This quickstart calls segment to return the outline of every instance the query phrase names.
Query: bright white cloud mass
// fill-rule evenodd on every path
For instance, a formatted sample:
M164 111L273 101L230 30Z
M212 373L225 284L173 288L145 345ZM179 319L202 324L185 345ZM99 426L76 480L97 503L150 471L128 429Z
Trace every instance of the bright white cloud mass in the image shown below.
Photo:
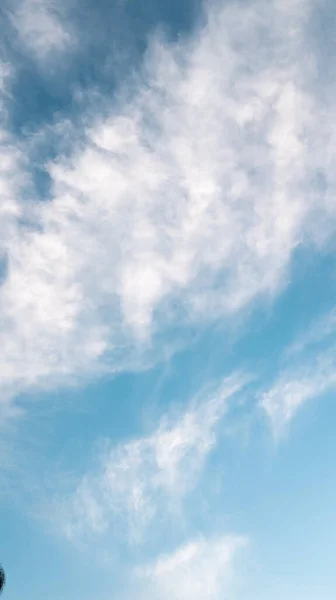
M313 62L306 50L304 35L309 6L305 1L291 10L291 4L254 2L248 7L238 4L210 7L207 25L194 37L175 45L153 38L139 75L117 100L103 101L103 117L90 108L79 123L56 122L63 145L65 128L67 151L45 165L51 179L50 197L34 208L28 224L23 213L30 210L19 201L10 200L14 217L10 223L13 232L6 245L9 266L7 279L1 290L2 338L2 379L5 395L102 368L117 369L129 348L148 341L158 329L176 320L185 322L217 318L239 311L259 295L274 294L286 281L290 259L298 245L312 243L317 233L311 223L317 210L332 218L332 198L323 206L320 196L310 190L314 174L322 171L327 181L332 175L320 152L329 138L328 116L315 102L313 84Z
M246 597L231 582L231 564L236 552L254 536L260 545L258 560L279 560L261 533L268 526L273 541L291 526L266 525L268 512L282 504L282 494L264 473L269 432L278 435L315 398L317 452L323 454L321 405L327 413L336 386L334 301L336 209L335 190L335 90L331 60L336 21L334 4L327 0L213 0L157 7L154 3L28 0L6 0L1 13L0 114L0 429L20 456L29 456L24 478L37 488L33 508L28 506L22 484L17 501L37 529L47 524L49 545L56 531L69 552L82 556L77 542L85 540L85 552L108 556L109 568L123 580L116 591L102 586L96 594L71 586L64 572L55 597L120 598L126 587L130 598L216 600ZM273 598L308 597L293 579L280 585ZM268 583L274 589L274 564L267 563L269 582L245 598L269 598ZM223 433L228 412L235 423L228 437ZM46 588L32 587L31 597L46 596ZM292 469L279 465L279 481ZM43 464L44 476L31 464ZM34 519L40 508L44 519Z

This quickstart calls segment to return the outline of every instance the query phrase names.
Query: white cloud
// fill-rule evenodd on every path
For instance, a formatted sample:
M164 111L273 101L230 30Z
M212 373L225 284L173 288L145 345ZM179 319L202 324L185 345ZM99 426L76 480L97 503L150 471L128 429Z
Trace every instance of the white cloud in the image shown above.
M303 368L297 372L289 372L282 374L271 389L262 395L261 403L271 421L275 434L281 432L283 428L293 417L301 406L309 400L316 398L329 391L336 388L336 361L326 357L321 357L317 364L310 364Z
M73 40L73 34L62 13L62 2L53 0L17 0L14 4L11 16L11 20L17 31L21 41L27 50L33 54L38 60L53 59L56 52L63 51L69 47Z
M157 430L149 436L135 440L119 446L106 448L102 454L97 470L82 477L72 495L57 504L57 508L52 510L52 514L68 538L72 539L83 539L93 534L103 534L111 529L115 538L120 528L124 535L125 527L131 540L139 540L155 517L165 518L197 484L200 477L207 457L216 443L216 426L227 410L229 401L242 387L244 381L234 377L224 381L220 389L210 397L192 403L185 413L173 419L167 417L162 420Z
M7 129L8 113L8 104L10 100L10 86L13 74L9 65L0 61L0 305L2 309L1 296L7 285L6 281L9 258L9 247L20 234L18 224L20 219L24 219L25 212L23 204L20 200L22 190L26 188L29 180L25 168L25 159L22 146ZM0 384L2 388L0 402L1 406L0 417L0 423L4 416L17 414L17 408L10 403L10 395L5 394L5 386ZM1 329L0 338L5 341L12 330L12 326L7 313L2 320L0 316ZM1 379L4 384L8 374L2 368L4 364L0 365ZM14 360L10 367L14 368L15 356Z
M206 26L190 38L171 46L159 38L152 41L140 74L111 106L102 99L83 116L82 125L57 124L66 134L67 152L48 166L52 184L51 198L37 206L29 228L23 227L8 240L9 275L0 292L0 370L2 397L8 398L19 391L50 386L107 369L111 370L134 364L141 348L149 349L156 335L172 323L187 324L227 317L240 311L256 298L275 294L286 282L292 253L300 243L310 241L317 212L333 231L332 194L321 199L310 185L316 171L322 172L333 190L333 169L330 149L334 134L328 123L329 108L318 106L314 93L314 71L305 42L309 3L254 0L248 3L210 3Z
M302 335L286 349L285 354L287 360L292 359L297 355L306 350L312 351L310 350L314 349L315 353L317 349L325 344L329 345L335 340L336 332L336 309L334 308L327 313L320 316L316 319L313 322L306 330L304 334Z
M199 539L188 543L180 548L174 553L160 557L154 565L139 571L140 581L145 584L145 595L139 597L173 600L220 600L224 598L228 599L234 597L232 589L234 571L233 566L237 551L247 545L247 539L236 536L229 536L206 539Z
M336 310L332 309L327 314L317 316L292 343L283 351L280 371L270 389L260 395L260 402L270 421L275 435L280 435L301 407L308 401L321 396L336 388Z

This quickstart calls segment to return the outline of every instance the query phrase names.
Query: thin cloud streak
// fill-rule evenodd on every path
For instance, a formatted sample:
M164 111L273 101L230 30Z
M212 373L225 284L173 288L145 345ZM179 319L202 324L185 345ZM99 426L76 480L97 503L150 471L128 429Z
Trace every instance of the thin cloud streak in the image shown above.
M303 335L293 342L283 353L282 367L271 387L260 396L260 404L270 421L275 436L280 436L300 409L310 400L318 398L336 388L336 314L334 309L330 312L314 320Z
M144 594L140 591L140 598L156 598L174 600L219 600L224 597L228 598L233 597L234 581L234 565L237 552L242 550L247 544L246 538L235 536L225 536L206 539L202 538L190 541L171 554L160 556L154 564L146 568L138 569L140 588L145 588Z
M58 529L61 528L65 536L74 541L102 535L112 529L115 540L119 529L123 532L125 527L130 541L140 541L148 536L148 530L159 516L161 521L173 518L174 510L193 489L197 486L209 455L217 443L217 426L228 410L229 404L246 383L242 378L232 377L224 381L219 389L209 397L199 398L191 403L185 412L172 419L168 417L163 417L156 431L148 437L141 438L115 447L107 447L102 454L96 472L89 472L83 476L73 491L65 500L57 501L51 510Z
M301 407L309 400L316 398L336 387L336 362L329 353L320 357L314 362L303 367L297 371L284 373L279 378L271 389L262 395L261 404L271 421L275 434L279 434L290 421Z

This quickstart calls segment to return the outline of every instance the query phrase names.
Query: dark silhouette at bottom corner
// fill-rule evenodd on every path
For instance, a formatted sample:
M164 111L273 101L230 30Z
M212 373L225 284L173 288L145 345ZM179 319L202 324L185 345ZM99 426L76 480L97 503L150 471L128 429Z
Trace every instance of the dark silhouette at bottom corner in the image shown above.
M1 594L5 585L6 581L5 571L4 570L2 566L0 564L0 594Z

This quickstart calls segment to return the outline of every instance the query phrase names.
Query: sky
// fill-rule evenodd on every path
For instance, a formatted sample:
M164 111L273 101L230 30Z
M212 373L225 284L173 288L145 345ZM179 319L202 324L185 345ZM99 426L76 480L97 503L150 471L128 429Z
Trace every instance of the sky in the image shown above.
M336 7L333 0L2 0L0 11L0 558L8 576L4 597L9 600L287 600L334 600L336 592L335 451L336 393L336 171L334 165L336 134L334 63L336 44Z

